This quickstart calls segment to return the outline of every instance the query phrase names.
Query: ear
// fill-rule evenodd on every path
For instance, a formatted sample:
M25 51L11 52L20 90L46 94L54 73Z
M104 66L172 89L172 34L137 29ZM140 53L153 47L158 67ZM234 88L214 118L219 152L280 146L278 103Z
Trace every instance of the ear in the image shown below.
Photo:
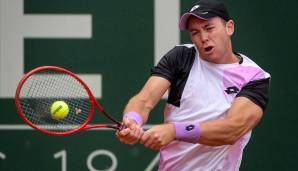
M234 21L232 20L230 20L226 22L226 30L228 35L231 36L233 35L234 31Z

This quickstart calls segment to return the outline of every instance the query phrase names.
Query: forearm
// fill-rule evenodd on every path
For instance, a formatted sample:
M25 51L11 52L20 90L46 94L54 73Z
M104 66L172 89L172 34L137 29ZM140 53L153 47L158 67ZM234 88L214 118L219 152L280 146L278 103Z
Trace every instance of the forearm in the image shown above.
M142 90L135 96L130 99L127 105L124 110L124 114L128 112L135 112L139 114L142 118L143 119L143 123L146 123L150 112L159 101L162 96L170 86L170 82L162 77L153 76L149 78Z
M194 143L198 143L211 146L216 146L234 144L236 141L250 130L253 129L260 120L262 116L263 111L260 107L256 105L248 99L243 97L238 97L234 102L228 112L226 118L202 122L191 121L180 123L174 123L176 135L176 139L188 142Z
M153 107L152 105L148 103L148 101L144 98L143 98L138 94L130 99L124 110L124 114L128 113L129 112L135 112L139 114L142 118L142 122L145 123L147 122L148 118L148 116Z
M219 120L211 121L203 123L200 124L201 135L200 136L199 143L202 144L212 146L217 146L224 145L233 144L241 137L247 132L251 129L250 126L241 125L241 123L236 123L232 122L227 119L221 119Z

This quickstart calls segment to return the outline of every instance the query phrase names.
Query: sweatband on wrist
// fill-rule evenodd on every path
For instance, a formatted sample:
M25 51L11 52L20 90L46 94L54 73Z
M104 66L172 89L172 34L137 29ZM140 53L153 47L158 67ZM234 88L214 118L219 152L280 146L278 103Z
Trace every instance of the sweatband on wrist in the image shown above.
M200 136L200 126L198 122L175 122L173 123L176 131L176 139L179 140L192 143L198 143Z
M128 112L124 114L123 119L133 119L137 124L141 126L143 124L143 120L141 116L136 112Z

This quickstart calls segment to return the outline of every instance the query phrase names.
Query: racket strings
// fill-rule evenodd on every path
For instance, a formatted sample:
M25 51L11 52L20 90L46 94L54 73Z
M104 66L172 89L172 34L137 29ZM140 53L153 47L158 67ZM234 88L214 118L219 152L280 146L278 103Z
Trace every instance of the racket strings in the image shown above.
M31 75L24 83L20 93L20 102L22 111L27 119L35 125L41 129L54 132L65 132L81 127L81 125L85 123L89 115L90 107L89 96L87 92L81 83L71 76L67 74L56 71L49 70L47 71L43 71L37 74ZM61 100L67 103L69 108L69 112L67 116L63 119L56 119L52 117L50 110L52 104L56 101L61 101Z
M58 83L58 82L62 84L59 85L64 85L64 83L60 82L55 78L57 77L53 77L53 79L51 79L48 83L50 83L46 86L51 88L48 89L48 91L53 93L51 94L56 97L58 97L62 95L62 97L66 95L61 94L61 92L56 90L57 86L53 86L53 84ZM63 124L78 123L78 124L84 121L84 119L76 118L78 119L73 119L73 117L69 117L69 120L65 119L63 121L59 121L59 120L57 121ZM49 105L47 104L51 103L50 104L52 103L47 101L46 102L45 100L41 102L45 102L43 103L45 104L40 106L45 110L47 110L47 109ZM58 120L51 120L49 121L54 121L54 123L58 122L56 121ZM55 100L55 101L60 99L58 98L53 100ZM47 83L47 82L42 81L44 82L41 83ZM67 102L65 102L69 104L71 103ZM67 100L69 99L65 100L65 101L69 101ZM60 88L64 89L63 87ZM63 78L62 80L64 80ZM71 82L70 84L72 84ZM62 93L64 93L63 91ZM71 106L70 104L69 106Z
M41 103L37 107L35 104L34 100L31 101L26 98L22 98L24 99L21 99L21 106L23 111L25 111L27 118L35 124L41 124L39 123L46 124L46 122L41 119L39 119L33 114L35 113L33 109L37 112L38 112L40 117L45 116L43 113L41 109L42 109L43 104ZM38 90L37 88L40 84L38 81L37 84L32 84L32 86L23 86L23 92L24 92L28 91L27 95L28 97L32 97L34 95L34 90ZM31 79L34 79L33 81L35 81L35 78L34 77ZM35 93L36 94L39 92L37 91ZM36 106L36 107L33 108L33 106ZM25 90L28 89L30 90Z

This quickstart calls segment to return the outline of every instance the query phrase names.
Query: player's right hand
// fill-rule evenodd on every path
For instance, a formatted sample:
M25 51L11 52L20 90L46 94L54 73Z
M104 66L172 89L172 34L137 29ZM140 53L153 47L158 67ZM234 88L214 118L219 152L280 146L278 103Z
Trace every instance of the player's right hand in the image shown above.
M125 118L123 121L123 125L126 127L124 129L117 131L116 135L119 140L120 141L126 144L128 144L132 145L138 143L140 139L144 132L141 126L137 124L134 120Z

